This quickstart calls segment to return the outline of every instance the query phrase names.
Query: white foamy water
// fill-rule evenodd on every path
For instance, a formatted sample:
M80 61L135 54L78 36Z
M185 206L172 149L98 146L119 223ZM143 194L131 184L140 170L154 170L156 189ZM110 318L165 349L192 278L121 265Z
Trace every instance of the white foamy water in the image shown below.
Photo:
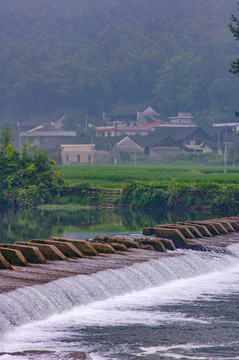
M228 247L232 255L225 254L187 251L178 251L179 256L164 258L134 265L130 267L116 270L108 270L87 276L80 275L70 278L58 280L48 284L17 290L9 294L0 295L0 323L1 333L0 344L1 360L16 359L16 356L5 354L19 351L32 350L50 350L55 349L61 352L70 351L75 347L91 352L91 356L94 360L103 359L112 359L112 355L101 353L101 343L95 348L85 340L89 333L97 329L103 334L114 331L122 327L126 329L138 329L144 327L161 329L167 327L171 328L192 327L196 329L202 327L209 328L212 323L220 324L220 315L212 310L209 314L198 311L188 311L188 305L198 302L211 304L215 303L215 309L220 298L226 301L232 296L239 294L239 245L232 245ZM195 344L188 342L180 346L173 344L173 338L171 346L139 346L138 351L132 352L131 356L144 357L158 353L175 359L188 358L193 359L193 352L205 347L208 351L216 345ZM229 328L233 323L237 324L237 318L222 320ZM198 355L197 359L208 359L203 355ZM130 358L125 355L120 355L119 359ZM122 342L120 346L121 354L124 347ZM223 355L221 359L231 359ZM19 359L28 358L20 355Z

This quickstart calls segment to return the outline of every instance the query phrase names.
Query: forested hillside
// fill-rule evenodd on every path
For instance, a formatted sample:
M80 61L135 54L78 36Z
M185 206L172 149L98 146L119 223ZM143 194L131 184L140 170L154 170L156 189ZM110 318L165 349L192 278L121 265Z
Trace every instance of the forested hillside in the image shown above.
M237 3L233 0L62 0L0 0L0 28L1 32L0 45L0 118L22 118L35 114L45 114L60 108L87 108L91 112L101 113L110 109L117 104L147 103L152 105L164 116L174 115L179 111L191 111L203 120L213 118L222 119L227 118L239 106L238 99L239 79L228 72L230 63L237 55L237 44L227 28L231 13L235 11Z

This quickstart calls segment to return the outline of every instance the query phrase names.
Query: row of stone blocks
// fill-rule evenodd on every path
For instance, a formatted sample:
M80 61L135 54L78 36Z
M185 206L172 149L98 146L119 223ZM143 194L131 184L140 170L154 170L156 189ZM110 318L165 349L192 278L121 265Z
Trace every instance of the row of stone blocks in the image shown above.
M196 239L205 238L228 234L234 232L239 232L239 217L231 217L227 218L215 219L196 221L179 222L175 224L171 224L157 225L154 227L148 227L143 230L143 234L148 236L153 235L159 238L167 238L172 240L176 248L194 248L194 246L190 243L190 239Z
M79 240L56 237L51 237L47 240L43 239L34 239L30 242L17 241L13 244L0 244L0 269L16 269L16 266L30 266L30 264L44 264L49 261L62 260L67 260L70 258L83 258L95 256L99 256L101 254L117 254L118 251L128 251L128 248L133 247L139 247L138 244L126 239L123 241L119 238L115 238L115 241L107 243L107 241L101 241L100 237L94 241Z
M13 244L0 244L0 269L16 269L16 266L30 266L30 264L44 264L49 261L62 260L67 260L70 258L83 258L95 256L99 256L101 254L115 254L125 252L132 248L158 251L163 252L176 249L173 243L170 239L162 239L158 240L148 239L148 236L138 239L136 241L121 237L97 236L94 241L79 240L56 237L51 237L47 240L41 239L34 239L30 242L17 241Z
M30 242L25 242L17 241L13 244L0 244L0 269L15 269L15 266L30 266L30 263L35 264L44 264L48 261L63 260L68 260L68 258L82 258L94 256L98 256L101 254L115 254L119 251L128 251L129 248L138 248L162 252L167 252L167 250L174 250L177 248L196 248L196 245L190 244L190 239L210 237L237 231L239 232L239 218L235 217L231 218L215 219L200 221L183 222L172 224L158 225L154 227L144 229L142 237L132 237L131 240L125 237L97 236L94 241L76 240L57 237L51 237L47 240L39 239L34 239Z

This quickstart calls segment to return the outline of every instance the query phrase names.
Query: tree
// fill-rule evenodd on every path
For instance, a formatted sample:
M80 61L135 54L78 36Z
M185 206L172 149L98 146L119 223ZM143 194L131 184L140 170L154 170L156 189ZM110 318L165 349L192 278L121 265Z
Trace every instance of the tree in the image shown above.
M64 129L68 131L76 131L78 130L79 120L77 117L70 115L66 115L63 120L62 122L63 122Z
M190 53L181 53L171 58L168 62L164 64L158 72L154 90L155 98L154 100L159 109L160 113L168 116L171 114L176 114L179 112L193 112L198 106L197 101L198 97L201 97L200 93L202 81L200 77L199 70L201 67L201 58Z
M231 17L231 21L228 26L229 29L233 35L236 41L238 41L239 39L239 20L236 16L232 14ZM239 76L239 59L234 60L236 61L232 61L230 70L229 71L234 74L238 76ZM238 5L239 7L239 2Z
M0 136L0 147L1 151L6 151L6 150L9 144L10 145L13 138L13 130L11 126L5 126L7 127L3 128Z
M196 83L197 87L191 88L191 64L184 64L189 71L184 72L185 86L177 89L177 100L185 110L193 93L193 111L209 110L210 105L207 101L207 92L213 81L219 76L218 67L228 64L228 56L232 56L233 42L226 27L228 17L234 8L235 0L202 0L198 1L186 0L131 0L106 0L102 1L50 0L0 0L1 49L0 54L0 115L2 119L16 119L48 114L58 109L87 108L99 113L106 112L118 104L152 103L154 85L157 71L167 72L167 64L178 66L179 61L183 66L183 60L174 58L183 53L192 53L195 58L202 57L205 70L201 72L202 64L193 70L200 81ZM167 113L171 106L166 96L160 107L163 114ZM172 112L177 112L177 102ZM214 104L221 103L213 99ZM185 103L187 96L189 101Z
M9 206L35 206L42 203L50 202L54 196L58 195L65 182L62 177L54 168L54 162L48 158L47 153L41 150L33 151L29 148L29 144L23 147L22 153L14 148L11 141L13 135L10 128L6 128L2 130L0 138L0 202L5 203Z

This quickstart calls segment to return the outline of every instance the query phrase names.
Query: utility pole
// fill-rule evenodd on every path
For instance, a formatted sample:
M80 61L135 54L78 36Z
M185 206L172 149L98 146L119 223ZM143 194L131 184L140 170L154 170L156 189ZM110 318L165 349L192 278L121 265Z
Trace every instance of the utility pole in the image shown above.
M228 137L228 128L229 127L225 126L225 142L224 157L224 174L228 173L227 172L227 153Z
M134 160L134 165L136 166L137 165L136 156L136 145L135 143L135 147L134 151L135 149Z
M115 151L114 164L117 165L117 158L118 152L117 143L115 146Z
M19 133L19 150L21 153L21 139L20 130Z
M40 154L40 138L38 134L38 154Z
M88 124L88 113L86 113L85 123L85 127L87 130Z
M220 129L218 132L218 155L220 151Z
M221 123L219 124L213 124L213 127L223 127L225 130L224 148L224 174L228 173L227 172L227 161L228 143L228 127L232 125L229 123ZM220 143L220 132L218 132L218 149L219 151Z
M18 120L17 124L18 128L18 138L19 142L18 147L19 145L19 151L21 151L21 142L20 127L20 123Z
M115 122L115 136L116 138L118 134L117 133L117 119Z

